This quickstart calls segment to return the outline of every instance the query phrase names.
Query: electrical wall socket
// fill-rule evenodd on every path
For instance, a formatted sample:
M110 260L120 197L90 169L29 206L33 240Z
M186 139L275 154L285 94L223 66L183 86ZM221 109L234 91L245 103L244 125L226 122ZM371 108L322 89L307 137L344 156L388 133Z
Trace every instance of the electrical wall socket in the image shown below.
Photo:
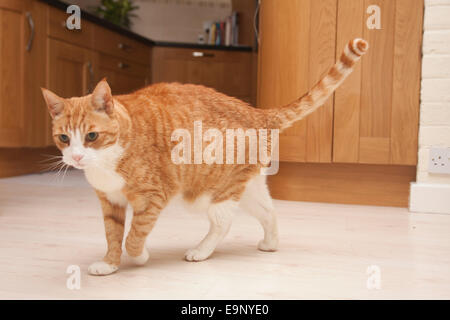
M450 148L440 147L432 147L430 150L428 172L432 173L449 174L450 174Z

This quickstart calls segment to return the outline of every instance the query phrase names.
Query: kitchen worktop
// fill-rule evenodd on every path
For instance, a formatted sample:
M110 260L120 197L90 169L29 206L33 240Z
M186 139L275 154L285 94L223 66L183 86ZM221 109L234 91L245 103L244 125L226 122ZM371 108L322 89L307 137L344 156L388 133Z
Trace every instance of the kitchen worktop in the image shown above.
M114 24L102 18L95 15L84 10L81 10L81 20L85 19L91 22L138 41L150 46L175 47L198 49L224 50L231 51L252 51L252 47L248 46L234 46L214 45L191 43L174 42L153 40L145 37L134 32ZM63 1L57 0L37 0L44 3L65 11L70 4Z

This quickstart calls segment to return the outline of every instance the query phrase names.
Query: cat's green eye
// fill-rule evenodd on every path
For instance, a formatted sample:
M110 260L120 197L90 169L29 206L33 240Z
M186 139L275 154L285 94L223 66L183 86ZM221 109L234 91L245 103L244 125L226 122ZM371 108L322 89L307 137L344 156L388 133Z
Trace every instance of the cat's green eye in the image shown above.
M98 133L96 132L89 132L86 136L86 140L91 142L96 140L98 137Z
M63 134L60 134L59 136L59 140L64 143L68 143L70 139L67 135Z

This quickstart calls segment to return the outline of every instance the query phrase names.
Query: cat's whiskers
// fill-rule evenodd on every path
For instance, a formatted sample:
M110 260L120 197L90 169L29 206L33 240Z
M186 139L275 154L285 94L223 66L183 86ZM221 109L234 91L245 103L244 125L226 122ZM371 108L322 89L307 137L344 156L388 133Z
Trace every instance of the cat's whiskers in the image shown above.
M67 171L70 167L70 165L69 165L62 160L62 156L56 156L52 159L47 160L49 161L53 161L55 162L47 163L41 163L40 165L43 169L39 172L45 172L52 171L55 173L52 177L51 181L54 182L58 183L62 183L67 172ZM58 159L60 160L55 161L53 160Z
M63 167L65 167L65 169L63 173L63 175L61 181L62 183L66 175L68 170L70 167L68 164L64 164Z
M58 169L58 167L63 165L64 163L62 159L49 163L41 163L38 165L42 168L40 172L53 171L57 169Z
M65 172L63 171L65 167L69 167L69 165L63 162L62 163L62 164L59 169L56 173L54 177L55 177L56 181L56 183L62 184L61 183L63 182L64 176L61 177L61 173ZM62 179L59 179L60 178Z
M63 156L61 155L48 155L44 154L42 156L47 158L45 159L43 159L38 162L40 163L44 163L45 165L45 163L53 161L57 159L62 160Z

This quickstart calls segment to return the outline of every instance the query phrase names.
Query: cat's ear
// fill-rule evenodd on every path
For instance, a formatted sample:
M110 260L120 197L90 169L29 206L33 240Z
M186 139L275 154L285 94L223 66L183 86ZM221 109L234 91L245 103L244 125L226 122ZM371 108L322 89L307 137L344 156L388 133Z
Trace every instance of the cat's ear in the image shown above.
M49 90L45 89L46 88L41 88L43 96L47 105L50 114L53 119L62 113L64 109L64 99L58 96Z
M92 94L92 104L96 111L102 111L109 115L113 113L114 108L113 99L110 87L105 78L104 77L97 85L94 90Z

